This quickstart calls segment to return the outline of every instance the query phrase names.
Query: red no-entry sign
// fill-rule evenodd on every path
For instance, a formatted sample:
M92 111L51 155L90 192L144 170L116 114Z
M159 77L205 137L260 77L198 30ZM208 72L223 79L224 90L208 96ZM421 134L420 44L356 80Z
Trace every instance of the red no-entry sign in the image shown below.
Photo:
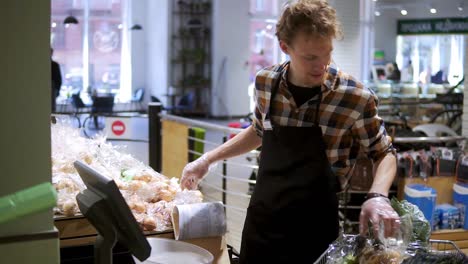
M124 133L126 129L125 125L122 121L118 120L117 120L113 122L111 126L112 131L115 135L119 136L123 134L125 134Z

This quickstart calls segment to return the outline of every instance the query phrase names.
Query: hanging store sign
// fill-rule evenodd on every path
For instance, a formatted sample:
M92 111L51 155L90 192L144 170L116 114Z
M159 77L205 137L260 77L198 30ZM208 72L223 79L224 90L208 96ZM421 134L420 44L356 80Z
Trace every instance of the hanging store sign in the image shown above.
M398 34L401 35L427 34L468 34L468 18L442 18L440 19L428 19L406 20L398 20Z

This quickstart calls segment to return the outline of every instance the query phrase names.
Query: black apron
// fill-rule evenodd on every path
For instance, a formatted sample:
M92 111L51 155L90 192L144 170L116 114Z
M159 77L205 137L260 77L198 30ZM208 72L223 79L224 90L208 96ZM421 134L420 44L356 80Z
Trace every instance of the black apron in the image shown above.
M337 180L331 169L325 150L325 144L322 138L322 132L318 122L318 113L322 94L317 102L314 126L308 127L273 126L270 130L264 128L258 176L255 188L250 201L242 235L240 258L240 263L244 264L271 263L313 263L328 247L338 236L339 227L338 223ZM272 88L269 111L265 117L268 121L274 98L279 86L280 72L278 80Z

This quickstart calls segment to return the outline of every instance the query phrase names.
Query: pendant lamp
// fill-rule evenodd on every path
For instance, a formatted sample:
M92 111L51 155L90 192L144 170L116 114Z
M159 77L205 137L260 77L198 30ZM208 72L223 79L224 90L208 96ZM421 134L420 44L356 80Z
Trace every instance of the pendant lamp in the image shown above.
M77 19L76 18L76 17L69 15L71 16L68 16L65 18L63 23L66 24L77 24L79 23Z
M142 26L138 24L133 25L130 29L133 30L142 30Z

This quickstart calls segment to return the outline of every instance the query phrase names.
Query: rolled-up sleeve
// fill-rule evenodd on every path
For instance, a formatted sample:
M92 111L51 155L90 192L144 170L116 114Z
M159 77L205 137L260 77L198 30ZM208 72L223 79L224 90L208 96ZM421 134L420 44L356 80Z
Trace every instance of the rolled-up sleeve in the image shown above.
M387 137L387 133L382 118L378 116L378 97L374 94L372 92L365 105L361 114L354 124L352 129L354 137L359 139L359 142L370 159L377 161L388 153L395 153L395 150L390 141Z
M255 87L254 94L255 108L253 122L253 126L258 136L261 137L263 136L263 124L262 120L263 120L262 116L262 112L260 102L262 100L259 100L258 95L257 87Z
M263 123L267 110L269 107L267 101L270 101L270 96L271 86L275 81L278 74L274 69L277 65L275 66L271 66L261 70L256 74L255 83L254 94L255 108L254 113L253 126L258 136L261 137L263 136L263 129L264 131Z

